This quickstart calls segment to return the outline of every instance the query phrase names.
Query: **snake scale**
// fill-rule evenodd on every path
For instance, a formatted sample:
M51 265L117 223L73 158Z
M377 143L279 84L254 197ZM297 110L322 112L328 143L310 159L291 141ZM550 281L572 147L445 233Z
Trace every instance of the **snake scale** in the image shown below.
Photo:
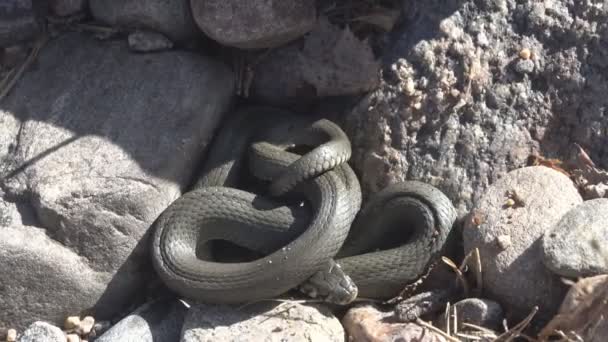
M417 280L441 251L456 218L456 212L450 200L441 192L429 184L413 181L392 184L376 194L363 206L359 181L347 162L351 154L351 146L347 136L337 125L325 119L315 120L271 107L253 106L236 111L222 127L208 152L203 171L194 187L173 202L155 221L152 239L152 260L155 269L165 284L183 297L211 303L240 303L276 297L296 287L308 295L339 304L347 304L357 297L374 298L391 298L409 282ZM212 246L220 239L253 252L254 256L227 261L219 259ZM252 176L262 184L258 189L249 187Z

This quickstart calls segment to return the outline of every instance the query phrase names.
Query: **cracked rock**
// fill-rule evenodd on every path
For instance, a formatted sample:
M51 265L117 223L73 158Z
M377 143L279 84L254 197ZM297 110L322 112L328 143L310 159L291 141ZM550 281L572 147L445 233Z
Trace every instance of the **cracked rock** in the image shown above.
M24 75L0 107L0 135L0 186L8 197L19 199L33 208L35 222L26 225L14 224L0 233L14 237L0 241L11 247L0 248L0 266L18 274L9 286L0 287L0 325L11 324L25 325L39 318L60 325L66 317L90 308L94 317L103 320L124 307L146 280L148 258L146 232L158 215L190 184L194 169L203 157L212 134L232 98L233 77L225 66L203 56L180 52L141 55L131 53L122 41L100 42L80 33L63 34L40 51L36 67ZM24 283L37 289L26 289Z

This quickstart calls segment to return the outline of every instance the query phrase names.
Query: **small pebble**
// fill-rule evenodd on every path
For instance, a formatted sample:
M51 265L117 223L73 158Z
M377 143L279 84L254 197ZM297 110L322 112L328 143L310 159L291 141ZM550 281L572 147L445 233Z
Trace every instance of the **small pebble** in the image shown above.
M496 238L497 245L503 250L505 250L510 247L512 243L511 238L509 235L501 235Z
M67 342L81 342L79 335L75 334L66 334Z
M527 48L523 48L519 53L519 57L524 60L526 60L530 59L531 55L531 50Z
M14 329L8 329L7 334L6 341L9 342L15 342L17 337L17 331Z
M528 59L521 59L516 63L515 68L516 71L521 74L528 74L533 72L534 70L534 63L532 60Z
M64 323L64 329L67 330L72 330L77 328L81 323L80 318L77 316L69 316L71 317L67 317Z
M93 328L95 323L95 319L94 318L90 316L86 316L80 323L77 329L77 333L81 335L87 335L91 332Z

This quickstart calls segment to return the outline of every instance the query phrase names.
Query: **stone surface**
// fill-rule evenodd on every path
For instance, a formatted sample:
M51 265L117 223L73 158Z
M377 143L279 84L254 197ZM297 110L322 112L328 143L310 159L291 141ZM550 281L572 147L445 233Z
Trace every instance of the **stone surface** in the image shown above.
M608 198L601 198L583 202L566 213L555 226L544 234L542 242L543 260L546 266L557 274L570 278L584 277L608 273Z
M484 297L498 301L503 306L510 322L518 321L527 315L535 305L539 305L539 321L554 314L566 292L566 288L559 277L546 268L542 261L541 236L553 227L568 210L581 203L582 199L570 179L562 173L543 166L533 166L511 171L488 188L472 212L479 220L467 219L463 231L465 255L475 248L479 249L482 270ZM510 245L501 247L498 238L504 235L509 236L511 241ZM516 198L515 205L509 207L505 205L509 198Z
M234 307L197 304L191 307L185 320L182 332L182 342L215 341L295 341L344 341L344 331L339 321L325 308L320 306L304 305L293 302L284 302L280 304L274 303L262 303L249 305L238 309Z
M379 311L378 309L370 305L365 305L356 307L350 309L342 319L342 323L348 335L349 341L383 342L402 341L429 342L443 342L447 341L444 337L428 329L413 323L396 323L392 313Z
M89 5L90 11L94 18L109 25L131 28L136 28L157 31L164 34L173 40L181 42L189 40L201 34L192 17L191 9L187 0L172 1L162 0L89 0Z
M41 26L38 20L39 16L37 12L38 7L35 0L2 0L0 3L0 47L8 46L32 39L40 32Z
M132 313L125 317L96 339L97 342L132 341L145 342L168 341L179 341L180 334L183 322L187 309L183 303L177 300L167 300L163 299L147 303L140 307Z
M173 48L173 43L169 39L163 35L159 33L150 31L137 31L129 34L128 39L129 48L134 51L139 52L148 52L165 50Z
M316 18L315 0L254 0L250 1L230 0L190 0L193 17L199 28L209 37L225 45L248 49L277 47L301 36L313 28Z
M461 218L467 214L487 187L508 171L525 165L529 155L534 152L550 158L570 160L577 151L573 141L585 148L598 167L608 168L608 118L605 113L608 102L607 92L608 11L591 1L565 1L522 2L515 0L481 0L477 1L443 0L403 1L403 25L389 35L378 39L383 63L383 77L379 88L363 98L344 118L344 127L353 144L352 163L360 177L365 196L378 191L390 183L406 179L427 181L441 189L453 200ZM519 74L516 63L523 48L530 50L529 60L535 65L531 73ZM530 61L522 70L528 70Z
M600 275L581 279L570 288L560 307L559 312L542 330L539 334L539 340L542 341L551 336L559 337L558 330L566 333L567 337L572 340L581 340L587 342L600 342L605 341L608 334L608 321L606 318L606 312L608 312L608 303L605 298L608 298L608 275Z
M497 331L499 331L504 317L502 307L497 303L491 300L474 298L468 298L455 303L454 304L454 308L457 312L458 323L459 325L459 330L463 330L464 326L461 323L469 323Z
M67 16L72 15L85 10L87 6L87 0L51 0L49 3L51 10L55 15L60 16Z
M343 28L330 24L327 18L322 17L316 26L303 40L276 49L256 57L253 78L251 86L251 96L267 103L280 104L309 101L322 97L360 94L373 89L379 84L379 64L368 42L359 40L348 28Z
M49 42L37 58L36 67L22 77L0 107L0 187L25 216L15 218L9 228L0 231L0 267L5 274L14 274L0 286L0 326L28 324L36 320L48 320L60 326L66 317L90 308L92 316L102 320L123 308L137 293L150 274L146 232L156 218L190 183L196 167L203 157L212 134L232 98L233 77L226 67L203 56L182 52L171 52L141 55L131 53L123 41L100 42L84 34L69 33Z
M23 333L19 338L17 342L66 342L67 340L65 335L63 331L59 328L46 322L38 321L31 324Z
M34 321L42 319L59 324L70 314L82 308L95 305L95 298L90 295L105 292L104 282L109 283L112 277L91 270L73 251L49 238L44 230L32 225L36 222L34 213L27 205L10 203L0 201L0 273L4 275L0 290L0 328L16 327L21 330Z

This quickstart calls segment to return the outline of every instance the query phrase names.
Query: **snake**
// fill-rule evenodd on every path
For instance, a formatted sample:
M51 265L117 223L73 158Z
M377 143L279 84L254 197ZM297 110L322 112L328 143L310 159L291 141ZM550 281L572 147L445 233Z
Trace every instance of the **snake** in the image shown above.
M184 193L170 204L153 223L151 255L154 269L166 286L185 298L216 304L234 304L274 298L295 289L309 296L345 306L358 298L388 299L421 276L441 253L456 218L456 210L446 195L430 184L412 180L393 183L373 195L362 205L362 190L356 174L349 164L352 148L348 137L338 125L327 119L319 119L273 107L251 105L237 110L225 121L209 147L201 174L190 190ZM250 252L228 260L225 255L242 249ZM221 241L229 243L234 249L221 245Z

